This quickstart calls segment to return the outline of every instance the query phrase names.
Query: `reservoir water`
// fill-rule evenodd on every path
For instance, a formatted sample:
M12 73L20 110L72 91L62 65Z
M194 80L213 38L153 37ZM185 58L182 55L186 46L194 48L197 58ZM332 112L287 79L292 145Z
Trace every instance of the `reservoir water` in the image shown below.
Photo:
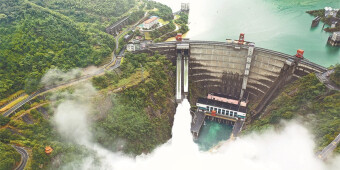
M334 8L340 8L340 0L170 0L155 0L170 6L174 11L178 11L182 2L190 2L189 26L190 30L187 35L188 38L195 40L225 41L226 38L237 39L240 33L245 33L245 40L255 42L256 46L294 55L297 49L301 49L305 50L305 58L311 61L327 67L340 62L340 48L327 46L326 42L330 34L322 31L323 24L321 21L318 27L311 29L311 24L314 17L306 13L307 10L312 10L321 9L327 6ZM206 150L220 141L229 138L230 133L227 128L215 122L208 122L206 126L202 130L201 135L197 142L202 150Z
M241 32L245 33L245 40L255 42L256 46L270 49L288 54L294 55L297 49L301 49L305 50L305 58L319 64L327 67L340 62L340 48L327 46L326 42L330 33L322 31L323 24L321 21L318 27L311 29L311 24L314 17L309 15L305 11L310 10L321 9L327 6L335 8L340 8L340 0L246 0L156 0L171 7L175 11L179 10L181 2L190 2L189 26L190 30L186 37L195 40L225 41L226 38L237 39Z

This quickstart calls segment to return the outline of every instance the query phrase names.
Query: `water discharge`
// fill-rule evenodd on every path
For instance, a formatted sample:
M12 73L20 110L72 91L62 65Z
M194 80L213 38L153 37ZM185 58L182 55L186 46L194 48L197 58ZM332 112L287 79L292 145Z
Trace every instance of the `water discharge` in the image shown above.
M246 169L259 170L336 170L340 169L340 157L330 160L326 163L318 159L314 154L314 146L313 137L306 128L293 122L289 123L285 123L285 128L281 131L269 130L262 134L252 134L224 144L215 152L205 152L199 151L197 144L193 142L192 136L190 132L191 115L189 110L190 106L189 102L185 99L177 108L172 132L173 136L168 142L160 146L151 153L138 156L134 158L118 153L114 153L100 146L99 144L92 142L91 137L87 128L89 126L87 117L89 112L89 107L81 107L87 104L74 98L73 98L63 102L57 107L54 120L60 134L70 140L93 151L94 155L86 157L71 164L65 165L63 169L86 169L143 170L186 170L193 169L197 170L218 169L231 169L248 170ZM80 135L87 135L78 141ZM65 119L76 120L78 121L65 121ZM70 133L65 131L67 129L74 132ZM79 130L81 127L84 132Z

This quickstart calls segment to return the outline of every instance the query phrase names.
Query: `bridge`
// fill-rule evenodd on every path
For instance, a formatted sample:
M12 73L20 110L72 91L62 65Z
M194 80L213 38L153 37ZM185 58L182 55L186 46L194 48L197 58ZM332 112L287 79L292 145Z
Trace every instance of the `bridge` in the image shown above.
M106 29L106 33L113 35L117 35L119 34L119 30L120 32L124 26L128 24L128 20L130 16L127 16L123 18L107 28Z
M101 68L97 71L91 74L86 75L82 76L79 78L72 79L66 82L60 83L62 84L57 84L46 87L44 87L38 90L30 95L24 100L18 103L11 108L2 114L6 117L9 116L10 116L14 113L25 104L29 102L36 97L44 93L62 86L69 85L76 83L78 83L86 80L95 76L101 75L105 73L105 71L109 71L117 68L120 66L121 58L116 58L113 53L113 60L108 63L108 64Z
M324 160L328 158L331 154L333 151L337 146L340 142L340 133L333 141L320 152L317 154L319 159Z

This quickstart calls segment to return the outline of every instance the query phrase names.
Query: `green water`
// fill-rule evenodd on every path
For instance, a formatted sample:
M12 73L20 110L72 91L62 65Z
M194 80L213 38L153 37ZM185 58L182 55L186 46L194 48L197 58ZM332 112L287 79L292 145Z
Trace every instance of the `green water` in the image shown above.
M170 6L175 11L179 11L181 2L190 2L189 26L190 30L187 36L193 40L225 41L226 38L237 39L241 32L245 33L245 40L255 42L256 46L274 50L288 54L295 54L297 49L301 49L305 50L305 58L311 61L327 67L340 62L340 48L327 46L326 44L329 34L321 30L323 25L321 21L318 27L311 29L310 25L314 17L309 15L304 11L319 9L329 6L333 8L340 8L340 0L170 0L155 0ZM207 126L203 127L201 134L197 142L202 150L206 150L220 141L228 139L231 131L232 127L225 125L221 125L215 122L207 122Z
M340 8L340 0L170 0L157 0L172 7L174 11L180 9L180 2L190 2L189 29L188 37L192 40L199 40L225 41L226 38L237 39L241 32L245 33L245 40L255 42L256 46L274 50L289 54L295 54L297 49L301 49L305 50L305 57L311 61L327 67L340 62L340 47L332 47L325 45L330 34L322 31L322 23L320 22L319 26L313 29L310 27L313 17L304 11L319 9L329 6L335 8Z
M211 147L215 146L218 142L226 140L230 137L232 130L233 127L229 125L217 123L217 122L206 120L206 124L202 127L200 134L197 140L194 141L199 145L200 150L206 151L210 149Z

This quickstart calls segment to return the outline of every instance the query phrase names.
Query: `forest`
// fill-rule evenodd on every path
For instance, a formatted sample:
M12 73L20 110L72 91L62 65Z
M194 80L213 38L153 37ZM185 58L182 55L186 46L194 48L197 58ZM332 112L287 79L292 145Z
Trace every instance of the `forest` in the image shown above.
M129 82L124 84L125 90L112 96L114 108L101 120L97 122L95 126L96 132L101 131L104 133L96 133L98 142L105 146L110 147L115 140L120 139L125 139L126 145L123 150L127 153L134 154L138 154L150 152L157 146L167 141L171 136L171 129L175 103L170 101L174 93L174 80L173 75L175 69L167 58L158 54L151 56L147 54L129 54L125 57L123 65L120 68L122 72L118 74L112 73L107 73L106 75L94 78L93 83L97 88L102 90L114 88L117 89L119 85L132 78L132 81L139 81L138 85L129 86ZM143 72L144 76L133 77L133 75L142 73Z
M269 104L260 119L256 120L251 124L246 126L246 130L242 132L245 134L255 131L261 132L271 127L275 127L277 128L281 126L280 122L283 120L288 120L297 119L306 126L311 129L312 134L315 136L316 146L316 151L320 151L326 146L331 143L338 134L340 130L340 92L328 90L316 77L314 74L310 74L296 81L284 88L278 97ZM335 151L336 152L340 153L339 146Z
M155 8L159 9L156 11L150 11L149 15L154 15L159 17L166 21L169 21L174 19L173 12L171 8L165 5L158 2L152 1L148 1L147 4L147 9L149 10L151 10Z
M151 152L155 147L167 141L171 136L171 129L175 105L171 99L174 94L174 80L173 76L175 68L166 57L158 54L153 55L143 54L128 54L125 59L120 69L112 72L108 72L102 76L95 77L92 82L99 92L97 96L93 98L94 102L103 103L96 98L106 98L111 102L114 107L109 108L105 115L100 115L99 109L94 109L90 119L94 121L90 128L94 135L94 140L109 150L116 151L122 151L127 154L134 155ZM12 169L6 167L13 167L15 163L20 161L20 155L8 144L15 144L32 149L31 159L27 166L32 169L67 169L66 165L70 163L76 163L94 152L84 147L64 140L56 130L52 119L54 108L53 103L61 103L66 99L62 95L66 93L72 94L76 87L70 87L53 93L48 93L43 97L39 97L30 102L33 104L26 104L10 119L6 117L0 116L0 148L7 148L1 150L0 158L4 158L0 165L0 169ZM51 146L53 150L52 154L47 155L44 150L46 146ZM116 143L122 140L125 140L123 148L117 148ZM28 122L17 116L25 114L32 122ZM56 101L50 102L53 95ZM112 93L117 89L121 89L120 91ZM8 155L5 157L1 157L3 155ZM143 72L143 76L139 75ZM5 124L7 128L3 128Z
M39 88L40 79L45 72L51 68L58 68L62 70L68 70L75 67L84 67L90 65L100 65L106 57L109 57L115 47L114 37L105 33L105 27L113 23L117 20L128 10L135 5L135 0L86 0L82 1L72 0L0 0L0 99L4 98L24 88L27 93L31 93Z

